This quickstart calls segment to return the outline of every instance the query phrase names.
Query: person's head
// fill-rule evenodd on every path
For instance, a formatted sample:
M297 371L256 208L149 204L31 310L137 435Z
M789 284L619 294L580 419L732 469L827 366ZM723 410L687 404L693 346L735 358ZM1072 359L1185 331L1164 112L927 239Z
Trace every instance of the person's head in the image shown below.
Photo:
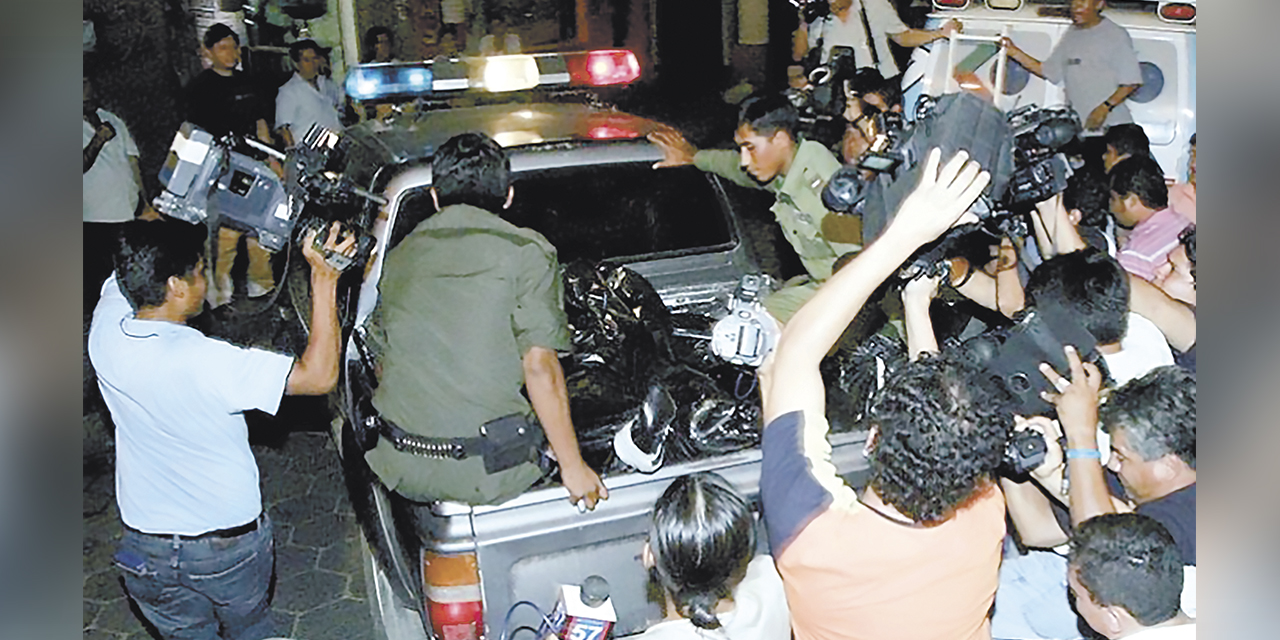
M1127 123L1110 126L1106 131L1104 135L1106 150L1103 156L1103 164L1107 171L1111 170L1116 164L1125 159L1136 156L1150 156L1150 146L1149 139L1142 126L1135 123Z
M208 53L213 70L229 74L240 62L240 44L239 37L231 27L223 23L215 23L207 29L202 38L203 45Z
M1140 504L1160 498L1194 481L1196 462L1196 383L1194 375L1175 365L1167 365L1155 369L1115 390L1110 399L1099 408L1099 420L1103 429L1111 435L1111 453L1107 466L1116 473L1129 496Z
M1010 395L992 376L954 356L945 354L926 356L900 367L874 399L868 416L874 432L869 444L870 486L883 501L916 522L928 525L941 523L992 479L1001 461L1005 443L1013 423Z
M505 151L496 141L481 133L471 132L452 137L436 150L432 159L432 194L439 209L454 204L467 204L494 212L509 206L513 192L510 181L510 161Z
M1110 185L1110 209L1122 227L1131 228L1145 220L1154 213L1168 207L1168 188L1165 182L1162 169L1153 158L1146 156L1135 156L1124 160L1115 165L1109 173Z
M1154 284L1172 298L1196 306L1196 225L1190 225L1179 234L1179 245L1169 253L1167 261L1157 268Z
M392 32L385 26L375 26L366 31L364 42L365 49L364 62L390 62L394 56L394 44Z
M722 476L709 472L701 472L678 477L663 493L654 506L645 563L670 595L679 613L700 628L713 629L721 626L714 612L718 601L729 596L742 577L755 549L754 518L749 504Z
M289 54L297 72L304 80L311 82L320 74L323 64L325 54L319 45L314 40L304 39L295 42L290 45Z
M864 102L880 111L901 111L901 96L900 83L895 81L898 77L887 79L874 67L861 67L856 70L852 77L848 81L848 87L851 92L861 98Z
M1101 20L1101 13L1106 5L1106 0L1071 0L1070 7L1070 13L1072 22L1075 26L1088 28L1097 25Z
M741 163L745 170L757 180L764 183L787 171L795 154L797 133L799 122L797 110L782 93L768 93L747 98L740 107L738 125L734 139L741 152Z
M1063 204L1074 224L1102 229L1107 227L1107 220L1110 216L1109 207L1110 198L1109 183L1106 175L1096 169L1082 168L1072 174L1063 193Z
M1025 289L1026 300L1029 307L1056 307L1079 319L1081 325L1102 345L1118 344L1127 331L1128 312L1130 289L1127 274L1116 260L1104 252L1091 247L1051 257L1039 265L1032 271Z
M1168 621L1179 615L1184 578L1181 556L1170 533L1155 519L1136 513L1113 513L1096 516L1080 524L1072 536L1067 578L1077 612L1094 629L1108 638L1118 638Z
M174 303L188 317L198 314L202 307L207 287L203 267L203 255L207 233L205 227L166 217L156 221L133 220L124 224L115 258L115 270L119 286L135 311Z

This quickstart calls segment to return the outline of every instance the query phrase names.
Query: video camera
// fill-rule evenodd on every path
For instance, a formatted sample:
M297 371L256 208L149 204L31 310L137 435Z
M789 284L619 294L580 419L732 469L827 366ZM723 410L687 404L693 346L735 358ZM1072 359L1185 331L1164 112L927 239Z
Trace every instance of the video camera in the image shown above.
M1029 105L1006 115L989 103L966 91L922 101L917 107L916 122L900 126L887 119L878 123L885 133L857 163L841 167L828 182L821 197L831 211L861 215L865 245L870 243L884 231L900 204L919 182L922 160L931 148L940 147L944 160L962 149L992 175L990 183L972 210L980 222L957 226L913 255L900 273L907 279L926 274L936 275L943 268L939 263L947 258L986 256L986 248L1001 236L1024 237L1030 232L1024 214L1036 203L1064 190L1073 167L1061 149L1080 132L1079 120L1070 109L1047 109Z
M381 202L381 198L357 187L336 171L344 154L339 134L314 125L298 145L285 154L249 138L224 137L219 139L188 121L180 127L159 176L165 190L154 200L154 206L164 214L192 223L225 224L252 233L264 249L274 252L286 247L291 240L301 243L308 228L327 229L327 221L313 215L304 224L299 224L307 204L328 205L348 202L359 196ZM326 252L326 258L336 269L364 263L371 254L375 240L358 225L345 225L358 235L356 258L352 259ZM243 152L242 143L280 161L285 168L283 180L267 164Z

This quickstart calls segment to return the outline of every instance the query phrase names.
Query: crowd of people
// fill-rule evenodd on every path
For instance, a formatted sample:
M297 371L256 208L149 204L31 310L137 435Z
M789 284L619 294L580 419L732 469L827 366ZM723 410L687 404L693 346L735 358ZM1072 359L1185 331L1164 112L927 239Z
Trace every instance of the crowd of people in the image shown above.
M1196 632L1195 139L1186 183L1169 184L1123 104L1138 85L1125 55L1097 55L1124 46L1128 36L1101 15L1105 0L1072 0L1072 29L1045 62L1010 47L1010 56L1036 74L1063 84L1093 149L1060 193L1034 205L1027 234L992 240L989 261L948 255L938 275L901 273L901 264L955 226L974 220L973 207L992 175L963 151L921 159L920 179L876 238L865 238L858 217L829 212L821 188L838 168L865 153L879 113L900 108L887 40L909 47L948 35L958 24L933 32L905 28L884 0L833 1L833 15L796 33L797 59L847 37L872 65L846 89L845 137L832 147L803 138L795 105L783 94L755 95L741 104L733 151L696 148L672 128L649 135L665 155L654 170L686 164L776 196L772 211L805 270L763 301L784 326L776 349L758 370L763 415L759 518L734 486L711 472L678 477L656 503L642 560L663 592L666 619L645 631L646 638L998 638L1193 638ZM132 599L164 637L266 637L272 538L242 411L275 412L284 394L325 394L335 386L340 351L334 269L308 241L302 249L311 270L312 313L306 350L299 358L228 345L186 326L193 316L232 297L230 273L242 231L206 229L156 215L141 193L136 149L120 119L98 107L87 75L84 93L86 288L94 289L89 353L117 430L117 496L126 533L115 559ZM558 352L569 348L557 249L537 232L513 226L498 216L515 198L506 151L486 135L471 133L453 137L434 153L431 197L436 210L388 254L371 332L382 380L373 399L381 420L426 442L464 452L427 460L379 443L366 458L388 487L412 499L492 504L520 494L555 464L571 501L586 511L609 497L604 482L580 457ZM352 118L340 85L324 75L326 49L307 39L289 47L295 74L267 101L238 69L240 38L226 25L213 25L202 39L212 65L188 86L188 120L213 133L251 136L270 144L293 145L314 124L337 129ZM822 359L873 331L902 341L910 360L884 379L866 418L866 484L851 487L832 464ZM1023 376L1039 380L1044 410L1032 414L1009 385L955 346L961 341L1037 315L1070 317L1093 341L1068 345ZM1025 430L1040 434L1044 458L1024 475L1003 466L1009 441ZM953 331L934 330L934 312L961 300L995 312ZM269 256L248 237L248 294L261 295L275 285ZM368 60L393 61L391 34L383 29L367 37ZM351 256L355 240L335 225L323 248ZM493 434L518 433L502 448L472 434L481 423ZM769 554L758 554L757 530L764 531ZM217 238L212 260L204 260L208 236Z

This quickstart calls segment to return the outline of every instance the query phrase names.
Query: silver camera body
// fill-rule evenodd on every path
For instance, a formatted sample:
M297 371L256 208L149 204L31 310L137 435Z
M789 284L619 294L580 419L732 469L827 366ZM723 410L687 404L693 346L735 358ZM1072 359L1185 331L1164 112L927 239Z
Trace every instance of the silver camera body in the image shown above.
M744 275L728 303L729 313L712 327L711 350L717 356L733 364L758 367L776 347L781 331L781 325L762 305L763 294L769 290L770 278L762 275Z

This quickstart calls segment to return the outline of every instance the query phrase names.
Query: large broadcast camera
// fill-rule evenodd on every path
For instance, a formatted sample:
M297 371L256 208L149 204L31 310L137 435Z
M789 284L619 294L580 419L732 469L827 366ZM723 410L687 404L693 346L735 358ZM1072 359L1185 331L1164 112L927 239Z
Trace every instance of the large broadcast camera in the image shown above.
M1082 130L1077 116L1068 108L1049 109L1030 105L1006 114L973 93L960 92L920 101L914 123L906 124L881 114L876 123L880 134L871 150L854 164L844 166L831 177L821 197L831 211L861 215L865 245L870 243L884 231L902 201L918 185L923 158L934 147L940 148L944 159L963 149L991 175L991 182L972 209L980 222L955 227L910 258L901 273L908 279L926 274L937 275L945 268L944 261L958 256L983 261L988 246L1004 235L1024 237L1030 232L1025 215L1036 203L1064 190L1074 166L1062 150Z
M165 190L154 200L154 206L164 214L193 223L207 223L212 229L223 224L252 233L264 249L274 252L289 246L291 239L300 243L309 229L327 229L326 220L311 214L308 203L324 206L351 202L357 196L383 203L382 199L354 185L338 172L344 154L339 134L314 125L299 144L284 154L253 139L228 136L220 139L188 122L180 127L159 175ZM357 251L354 260L326 251L326 258L335 268L344 269L354 264L363 264L371 255L375 240L357 225L345 225L357 234ZM282 180L269 165L249 155L251 148L283 163L285 176Z

